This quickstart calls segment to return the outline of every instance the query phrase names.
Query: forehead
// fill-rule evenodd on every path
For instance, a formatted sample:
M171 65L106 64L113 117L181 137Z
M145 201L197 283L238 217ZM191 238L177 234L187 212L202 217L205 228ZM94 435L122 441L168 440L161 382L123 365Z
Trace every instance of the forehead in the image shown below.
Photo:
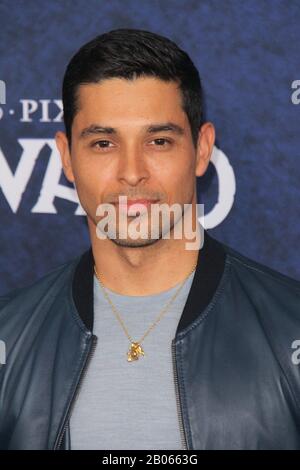
M78 111L74 119L74 125L79 127L98 120L108 120L116 126L123 123L125 119L127 123L136 121L157 119L166 121L177 119L181 125L187 124L187 118L182 106L182 96L178 83L172 81L168 82L152 77L140 77L133 80L128 80L120 78L105 79L99 83L93 84L83 84L78 87L77 97Z

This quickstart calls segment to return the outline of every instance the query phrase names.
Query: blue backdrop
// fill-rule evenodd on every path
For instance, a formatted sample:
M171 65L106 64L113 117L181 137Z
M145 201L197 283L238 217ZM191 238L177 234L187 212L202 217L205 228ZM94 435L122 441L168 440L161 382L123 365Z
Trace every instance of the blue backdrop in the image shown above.
M300 21L300 0L242 0L188 0L142 1L132 0L14 1L2 0L0 6L0 209L1 221L0 242L1 252L0 293L31 282L59 264L78 255L90 245L85 217L81 215L74 189L63 176L54 140L56 130L63 129L61 105L61 83L66 64L81 45L97 35L109 30L121 27L145 29L167 36L188 52L200 72L205 94L206 118L216 125L217 139L212 161L205 176L198 179L199 202L204 202L210 234L252 258L300 280L300 266L298 252L299 231L300 131L300 71L299 67Z

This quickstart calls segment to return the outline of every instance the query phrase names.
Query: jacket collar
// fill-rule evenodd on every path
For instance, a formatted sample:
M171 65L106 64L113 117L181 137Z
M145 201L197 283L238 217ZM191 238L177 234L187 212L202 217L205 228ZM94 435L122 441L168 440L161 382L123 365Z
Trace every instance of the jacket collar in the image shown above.
M224 270L226 254L222 243L211 237L204 229L204 242L202 247L199 251L198 259L195 274L193 280L184 309L177 327L176 335L192 323L204 310L210 302L219 284ZM82 254L76 267L72 283L72 293L75 305L82 320L88 330L93 331L93 323L94 311L93 307L94 261L92 249L91 247Z

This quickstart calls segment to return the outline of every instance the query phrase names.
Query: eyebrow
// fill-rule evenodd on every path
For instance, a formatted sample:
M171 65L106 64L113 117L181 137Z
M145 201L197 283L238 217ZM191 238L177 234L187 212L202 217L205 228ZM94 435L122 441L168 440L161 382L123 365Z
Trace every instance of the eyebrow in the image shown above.
M165 131L169 131L174 133L180 135L184 134L184 129L179 125L172 122L162 123L152 124L146 128L146 132L150 134ZM118 134L117 128L102 126L97 124L93 124L83 129L80 133L79 138L85 138L91 135L98 134Z

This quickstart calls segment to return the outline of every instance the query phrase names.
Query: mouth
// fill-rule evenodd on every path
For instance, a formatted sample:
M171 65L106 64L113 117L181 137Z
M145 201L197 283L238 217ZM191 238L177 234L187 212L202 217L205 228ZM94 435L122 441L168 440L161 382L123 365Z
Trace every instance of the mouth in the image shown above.
M115 202L116 203L112 203L116 206L127 208L129 208L135 204L144 205L142 206L149 207L153 204L158 202L158 200L143 199L139 199L131 200L127 199L127 202L123 203Z
M113 203L116 208L122 213L126 214L128 216L132 217L136 217L138 212L141 215L148 213L148 211L151 207L151 205L156 203L160 200L140 199L131 200L127 199L127 203L121 203L117 202Z

